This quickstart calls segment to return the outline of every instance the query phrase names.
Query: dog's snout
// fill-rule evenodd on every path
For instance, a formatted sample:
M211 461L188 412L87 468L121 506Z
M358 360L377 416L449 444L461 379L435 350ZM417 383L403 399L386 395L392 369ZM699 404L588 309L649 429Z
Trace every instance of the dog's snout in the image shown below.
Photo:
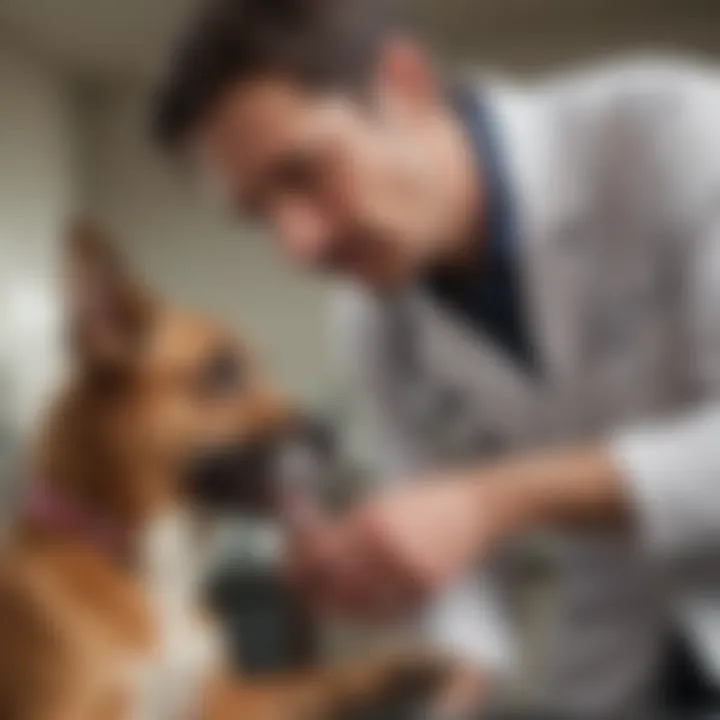
M284 491L289 488L315 494L326 480L335 458L336 444L332 429L327 423L308 417L301 417L289 422L275 432L253 440L234 443L202 453L192 461L188 478L189 490L196 500L209 509L268 515L276 512Z
M193 498L203 506L212 510L233 510L249 512L259 512L272 505L274 499L272 484L266 481L272 464L272 453L270 447L261 443L255 443L248 445L229 445L201 453L191 461L187 480L188 488Z

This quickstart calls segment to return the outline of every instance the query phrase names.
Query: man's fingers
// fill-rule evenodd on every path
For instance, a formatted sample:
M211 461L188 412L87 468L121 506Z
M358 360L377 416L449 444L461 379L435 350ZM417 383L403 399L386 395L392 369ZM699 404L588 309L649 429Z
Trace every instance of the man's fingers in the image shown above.
M288 536L289 547L286 573L288 578L313 604L317 609L343 615L362 615L364 606L368 599L368 591L374 584L375 571L370 565L370 559L362 545L357 544L348 524L322 525L316 523L311 526L306 526L301 533Z
M374 592L374 611L386 619L391 619L405 613L423 599L425 587L421 574L412 567L409 558L405 556L385 526L371 517L361 531L364 536L364 544L371 556L374 573L370 585Z
M336 610L355 619L378 621L392 619L402 615L415 604L420 596L420 585L405 571L401 563L394 562L395 556L384 546L387 538L373 534L364 517L358 516L345 524L337 565L329 569L326 581L328 595Z
M391 531L370 510L355 514L340 522L330 523L317 520L317 515L305 514L306 509L295 507L293 513L301 509L302 529L288 535L289 549L288 578L317 609L363 620L386 620L403 614L416 605L424 595L425 579L413 570L412 558L408 558Z

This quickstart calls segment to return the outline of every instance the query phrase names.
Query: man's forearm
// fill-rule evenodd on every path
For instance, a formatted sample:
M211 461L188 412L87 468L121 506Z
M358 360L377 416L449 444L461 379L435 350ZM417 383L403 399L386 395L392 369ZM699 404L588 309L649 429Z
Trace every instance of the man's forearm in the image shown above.
M587 525L614 526L627 523L630 516L630 508L622 480L609 452L600 445L544 452L503 462L490 469L486 468L472 478L485 524L490 523L492 533L502 537L549 525Z

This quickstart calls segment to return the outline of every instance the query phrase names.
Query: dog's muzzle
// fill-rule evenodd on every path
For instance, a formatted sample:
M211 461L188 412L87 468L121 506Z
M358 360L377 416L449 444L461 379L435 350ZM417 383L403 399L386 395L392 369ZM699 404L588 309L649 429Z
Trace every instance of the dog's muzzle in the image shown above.
M216 448L192 460L187 477L188 489L196 502L210 511L266 516L278 513L284 496L301 492L316 499L336 462L336 445L332 430L325 424L314 420L305 419L291 423L269 436L247 443L239 443Z

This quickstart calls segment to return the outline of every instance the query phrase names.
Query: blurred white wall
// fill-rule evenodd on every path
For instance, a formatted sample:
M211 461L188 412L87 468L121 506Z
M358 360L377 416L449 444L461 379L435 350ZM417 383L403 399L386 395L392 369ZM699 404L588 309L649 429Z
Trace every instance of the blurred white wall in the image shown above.
M304 398L319 400L325 396L329 367L325 344L325 289L321 283L291 270L278 260L268 239L201 200L196 188L175 168L168 167L149 141L149 114L146 93L140 88L120 85L84 93L83 112L85 202L90 212L109 228L154 286L176 302L212 313L248 334L289 390Z
M56 242L65 219L74 201L74 134L71 103L64 79L49 66L0 38L0 421L11 431L21 431L34 423L36 413L54 382L61 362L57 344L56 303L54 299L55 254Z

